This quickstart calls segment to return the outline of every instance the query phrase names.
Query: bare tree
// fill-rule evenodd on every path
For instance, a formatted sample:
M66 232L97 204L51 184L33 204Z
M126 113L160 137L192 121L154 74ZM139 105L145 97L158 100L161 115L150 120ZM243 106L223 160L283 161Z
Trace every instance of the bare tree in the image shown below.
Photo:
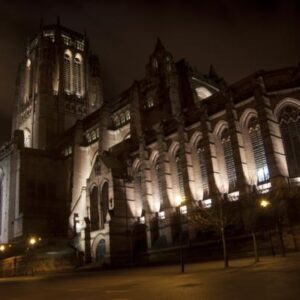
M226 234L226 230L228 226L235 223L236 217L236 211L234 203L229 201L226 193L215 192L214 195L211 207L207 208L203 206L201 202L194 203L193 209L191 211L189 215L189 219L193 222L197 224L198 227L203 230L212 229L216 230L220 235L222 240L222 244L224 264L224 268L229 268L229 263L227 247Z
M246 191L242 196L241 202L242 216L245 227L245 229L251 233L252 239L254 258L254 262L259 262L259 255L257 239L256 231L257 227L258 209L259 204L258 202L259 196L255 185L250 185Z

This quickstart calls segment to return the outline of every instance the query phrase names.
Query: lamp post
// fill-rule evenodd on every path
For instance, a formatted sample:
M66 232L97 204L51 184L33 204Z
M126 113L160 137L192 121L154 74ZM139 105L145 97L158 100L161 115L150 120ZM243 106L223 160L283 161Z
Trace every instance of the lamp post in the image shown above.
M28 249L28 254L29 264L31 261L31 275L34 275L34 250L37 244L42 241L41 237L34 236L30 236L27 241L28 245L27 251Z
M259 202L259 206L263 209L267 209L269 206L270 208L271 202L268 200L263 198ZM270 245L271 247L272 256L275 256L275 252L273 243L272 238L271 230L269 230Z
M187 207L185 204L185 199L181 197L178 197L176 201L178 206L179 219L180 227L180 259L181 273L184 273L185 271L184 257L183 248L183 228L182 216L187 213Z

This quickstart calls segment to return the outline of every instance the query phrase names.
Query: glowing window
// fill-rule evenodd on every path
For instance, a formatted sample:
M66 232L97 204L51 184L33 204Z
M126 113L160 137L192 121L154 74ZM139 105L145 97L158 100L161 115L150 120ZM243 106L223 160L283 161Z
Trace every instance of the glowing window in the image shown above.
M120 126L120 120L118 116L115 116L114 119L114 124L116 127Z
M62 38L65 45L70 46L72 45L72 41L70 37L65 34L62 34Z
M206 200L202 200L202 204L204 208L210 208L212 205L212 200L210 199L204 199Z
M203 198L204 198L208 197L209 193L208 176L205 158L204 151L204 145L203 147L202 142L201 140L198 144L197 152L199 161L200 172L202 185L203 193Z
M153 107L154 107L154 99L152 97L148 97L146 100L144 107L145 109L149 109Z
M279 117L280 125L285 151L288 168L290 177L296 177L300 176L300 113L298 109L292 106L286 106L281 112Z
M124 124L126 122L125 115L126 114L122 113L121 112L120 117L121 124Z
M196 87L196 92L199 100L200 100L210 97L212 94L207 88L203 87L198 87L197 89Z
M48 31L44 31L43 34L44 37L50 39L52 43L55 41L55 37L54 32L53 30L46 30Z
M76 54L75 56L74 63L74 68L73 81L74 91L77 97L78 95L78 97L82 96L82 81L83 77L82 70L82 58L80 54Z
M84 51L84 41L80 40L76 40L75 42L75 46L78 50L83 51Z
M129 121L131 117L130 112L128 109L125 114L126 118L126 121Z
M258 183L261 183L266 181L269 180L269 172L264 148L263 141L259 124L258 123L258 119L254 116L249 122L249 132L253 153L255 162L257 179Z
M66 51L64 57L64 87L65 91L67 94L71 94L72 91L71 82L72 62L71 63L72 57L70 51Z
M228 129L224 129L222 133L221 138L222 143L226 170L229 186L229 190L231 190L235 187L236 183L236 174L234 161L232 147Z

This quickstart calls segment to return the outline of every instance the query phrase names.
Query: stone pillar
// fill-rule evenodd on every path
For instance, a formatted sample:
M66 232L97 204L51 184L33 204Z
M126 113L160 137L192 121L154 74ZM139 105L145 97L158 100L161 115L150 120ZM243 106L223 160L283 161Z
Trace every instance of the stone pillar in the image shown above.
M170 175L171 174L166 172L166 163L168 163L167 156L167 146L164 140L164 131L163 124L161 123L154 126L155 132L156 130L157 146L159 154L158 159L159 169L161 170L159 175L161 181L163 198L162 203L163 201L162 209L167 209L171 207L171 205L167 190L171 187L169 187L167 181L167 177L168 175L170 180L171 180Z
M271 108L270 101L271 100L266 97L263 79L264 78L260 77L254 82L254 87L255 107L257 111L258 117L258 121L260 126L263 143L265 151L266 158L269 170L270 178L271 182L275 184L279 184L284 183L285 179L288 175L288 171L282 139L279 125L276 120Z
M217 185L216 182L216 176L219 176L216 153L212 136L210 120L209 119L206 106L202 105L200 113L200 127L201 129L204 148L204 154L208 176L209 193L211 197L212 195L218 191Z
M162 123L153 126L156 132L157 144L158 153L159 151L158 161L160 172L159 176L160 176L162 191L163 201L162 199L163 204L160 210L165 213L165 219L159 219L159 234L160 236L164 235L166 238L166 243L171 246L172 242L172 237L171 220L173 216L174 209L171 205L168 193L168 189L170 189L168 183L170 184L172 180L171 175L166 165L170 162L168 162L167 150L167 146L164 140L164 128Z
M233 99L231 94L226 95L226 118L228 123L228 127L231 144L233 154L234 166L235 164L236 177L237 189L242 193L247 185L247 180L245 175L246 165L245 152L242 135L241 129L238 120L236 111L234 106Z
M141 173L141 194L143 206L144 209L147 214L152 213L151 207L149 205L150 192L149 189L151 183L150 180L150 174L148 158L148 154L145 145L145 137L146 136L143 135L139 136L139 154Z
M184 185L184 189L185 199L187 203L189 203L194 200L193 199L189 184L189 179L187 162L186 153L186 149L188 146L187 138L185 133L185 129L184 116L181 114L177 116L177 130L179 146L179 154L181 162L182 173Z

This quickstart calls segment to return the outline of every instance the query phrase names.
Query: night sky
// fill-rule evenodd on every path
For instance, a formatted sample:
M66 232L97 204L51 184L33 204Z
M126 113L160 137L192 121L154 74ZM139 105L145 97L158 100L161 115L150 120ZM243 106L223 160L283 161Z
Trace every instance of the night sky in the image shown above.
M74 0L56 1L12 0L8 1L0 0L0 143L9 138L17 65L24 54L27 37L32 37L38 32L41 16L46 24L55 23L59 14L62 25L83 33L85 29L89 38L93 52L99 55L102 69L105 97L110 99L131 85L134 80L143 78L144 68L159 36L166 47L173 55L176 60L184 57L194 66L203 73L207 72L210 64L214 65L219 74L224 77L227 82L231 83L260 69L269 70L298 64L300 60L300 0L259 0L245 1L239 0L182 1L176 0L162 1L112 1L84 1Z

